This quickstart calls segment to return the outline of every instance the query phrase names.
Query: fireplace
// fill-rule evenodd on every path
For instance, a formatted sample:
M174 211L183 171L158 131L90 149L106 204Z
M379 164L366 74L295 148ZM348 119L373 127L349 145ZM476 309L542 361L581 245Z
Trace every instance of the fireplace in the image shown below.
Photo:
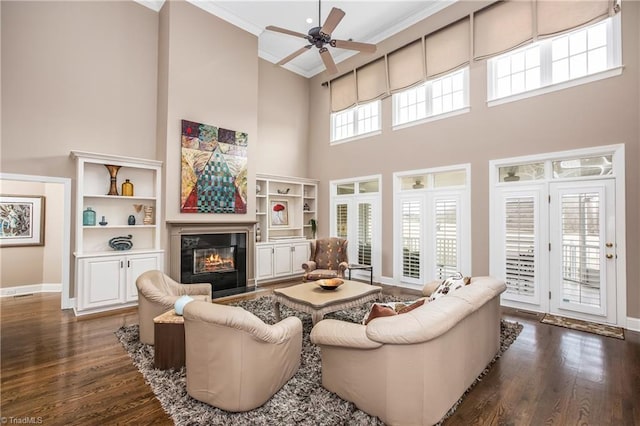
M241 225L229 224L211 224L183 224L179 225L171 224L171 242L170 246L171 258L171 277L184 284L199 283L211 283L213 297L217 298L249 291L255 289L255 280L253 276L253 223Z

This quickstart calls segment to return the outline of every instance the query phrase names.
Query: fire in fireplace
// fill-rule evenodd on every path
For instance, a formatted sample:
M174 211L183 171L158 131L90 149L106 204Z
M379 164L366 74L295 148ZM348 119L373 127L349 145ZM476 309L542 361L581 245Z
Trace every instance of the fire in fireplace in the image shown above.
M222 272L235 271L235 246L231 246L229 247L212 248L202 249L194 249L193 258L193 274L202 274L216 272Z

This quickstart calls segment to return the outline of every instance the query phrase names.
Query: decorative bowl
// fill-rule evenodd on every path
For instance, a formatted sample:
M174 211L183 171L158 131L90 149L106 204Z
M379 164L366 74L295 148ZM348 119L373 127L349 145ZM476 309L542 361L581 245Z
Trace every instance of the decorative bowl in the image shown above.
M333 279L323 279L316 281L316 284L320 287L325 290L334 290L344 283L344 281L340 279L336 278L331 278Z
M125 236L121 236L115 237L109 240L109 246L113 249L118 251L122 251L131 249L133 245L132 240L132 235Z

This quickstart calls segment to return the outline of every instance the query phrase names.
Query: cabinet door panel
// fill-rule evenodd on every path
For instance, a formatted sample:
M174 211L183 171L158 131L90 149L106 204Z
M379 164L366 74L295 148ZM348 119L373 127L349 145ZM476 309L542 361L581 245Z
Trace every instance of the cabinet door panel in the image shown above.
M257 279L267 279L273 277L273 246L259 246L257 249Z
M147 255L143 255L127 256L127 274L126 295L127 301L133 301L137 300L137 292L136 281L139 276L143 273L150 270L162 270L161 264L162 264L162 254L149 254Z
M274 251L274 276L288 275L292 273L292 262L291 245L283 245L281 246L275 246Z
M86 259L81 261L83 293L82 298L83 308L91 308L123 303L125 298L121 284L124 277L124 257L107 257L96 259Z
M305 242L306 243L294 244L292 247L292 273L303 273L304 271L302 265L304 262L309 260L309 254L310 250L309 243Z

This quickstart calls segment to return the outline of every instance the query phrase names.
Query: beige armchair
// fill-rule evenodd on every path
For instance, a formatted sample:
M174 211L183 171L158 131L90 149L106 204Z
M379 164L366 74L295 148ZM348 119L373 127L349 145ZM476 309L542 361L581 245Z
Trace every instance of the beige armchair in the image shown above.
M159 315L173 308L176 301L180 296L188 295L196 299L212 302L212 289L210 283L196 284L181 284L175 281L160 271L156 270L152 270L143 273L136 279L136 286L138 290L138 307L140 338L140 342L147 344L154 345L154 324L153 319Z
M303 281L311 281L330 278L343 278L345 270L348 268L348 253L347 255L348 242L346 239L331 237L332 238L311 240L310 245L311 246L310 259L301 265L304 270Z
M193 398L224 410L234 412L243 412L259 407L272 397L298 370L301 359L302 337L302 324L299 318L291 316L273 325L268 325L251 313L240 307L194 301L187 304L184 310L186 371L187 375L187 392Z

